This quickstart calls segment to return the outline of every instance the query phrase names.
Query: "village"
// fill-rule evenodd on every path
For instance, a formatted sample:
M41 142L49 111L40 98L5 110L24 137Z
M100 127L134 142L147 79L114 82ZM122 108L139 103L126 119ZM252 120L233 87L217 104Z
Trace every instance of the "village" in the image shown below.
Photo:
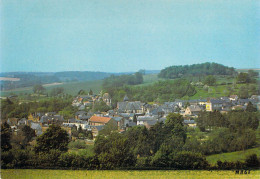
M253 95L247 99L241 99L236 95L232 95L228 97L222 97L218 99L208 98L209 99L187 100L176 100L172 102L166 102L160 105L155 103L151 104L138 101L131 101L126 94L123 101L117 103L117 107L106 112L102 111L94 112L87 112L86 109L88 109L97 102L102 101L106 103L106 105L111 107L112 99L108 93L96 95L92 94L84 95L79 95L73 100L71 105L78 108L74 118L65 119L63 115L53 112L29 114L28 119L24 118L20 119L16 118L8 118L7 122L11 127L14 134L18 134L22 127L26 125L32 128L37 136L41 135L48 129L50 124L55 124L60 126L67 131L71 139L83 138L88 141L95 140L99 133L107 126L109 126L121 133L134 126L144 126L149 129L158 122L165 122L166 118L169 113L178 113L184 117L184 125L194 128L196 128L196 119L201 111L218 111L222 113L226 113L232 110L245 110L249 102L259 110L259 96ZM92 134L87 138L73 135L73 130L82 130Z

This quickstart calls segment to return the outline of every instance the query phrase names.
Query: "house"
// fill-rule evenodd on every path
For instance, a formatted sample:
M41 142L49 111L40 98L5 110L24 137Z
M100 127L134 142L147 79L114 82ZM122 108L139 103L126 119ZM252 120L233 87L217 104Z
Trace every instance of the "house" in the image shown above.
M97 139L96 138L98 135L100 131L104 129L104 125L101 125L97 126L92 126L91 128L93 139Z
M143 103L142 107L142 111L145 113L149 113L155 108L153 106L147 103Z
M176 99L175 102L181 109L185 104L186 102L183 100Z
M230 95L229 99L232 101L234 101L238 100L238 96L236 95Z
M157 120L154 116L138 116L137 119L137 125L144 125L145 123L147 124L151 123L149 124L153 123L150 121L155 121L156 124Z
M128 97L126 96L125 95L124 100L123 102L118 102L117 104L117 108L119 113L143 113L142 103L139 101L130 102Z
M112 102L112 100L109 94L110 93L104 93L103 98L102 96L103 101L107 104L105 105L111 106Z
M75 114L75 118L79 120L87 120L90 118L87 116L87 112L85 111L77 111Z
M124 119L123 117L113 117L113 119L117 122L118 130L125 128L125 124Z
M43 114L39 113L36 114L32 115L34 114L30 114L28 117L28 120L30 120L34 122L39 122L41 116L43 116Z
M221 110L222 109L223 101L222 100L214 99L210 99L206 104L206 111L208 111Z
M184 125L188 125L187 126L195 128L196 126L196 124L194 120L184 120L183 124L184 122Z
M164 116L165 114L165 113L162 108L161 106L160 106L156 108L151 111L150 115L155 116L158 118L160 118Z
M30 127L35 130L35 134L38 136L42 134L43 133L42 129L42 125L41 127L40 123L38 123L32 122Z
M18 123L19 127L21 125L27 125L28 124L28 120L25 118L23 118L19 120Z
M124 121L124 126L127 127L131 125L132 127L133 125L131 124L135 123L136 126L136 114L132 113L120 113L118 114L121 118L122 116Z
M45 124L49 124L47 125L52 124L62 124L60 123L64 122L64 120L63 116L59 115L50 115L46 114L46 115L41 117L40 122L40 123Z
M193 115L196 115L197 116L201 110L201 108L197 105L190 105L192 106L188 106L185 111L185 115L191 115L189 116Z
M108 123L112 118L108 117L94 116L96 115L92 116L89 120L89 125L98 126L104 125Z
M143 113L142 106L140 101L136 101L132 102L124 101L126 102L118 102L117 104L117 108L119 112L124 113Z
M8 118L7 123L8 124L11 126L17 126L18 124L19 119L17 118Z

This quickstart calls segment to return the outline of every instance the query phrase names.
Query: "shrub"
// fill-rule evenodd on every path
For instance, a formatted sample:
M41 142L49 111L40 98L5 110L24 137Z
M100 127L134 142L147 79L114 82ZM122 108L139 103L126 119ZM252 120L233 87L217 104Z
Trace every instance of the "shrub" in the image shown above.
M75 141L71 141L68 145L69 148L72 149L86 149L87 147L87 146L84 141L77 140Z

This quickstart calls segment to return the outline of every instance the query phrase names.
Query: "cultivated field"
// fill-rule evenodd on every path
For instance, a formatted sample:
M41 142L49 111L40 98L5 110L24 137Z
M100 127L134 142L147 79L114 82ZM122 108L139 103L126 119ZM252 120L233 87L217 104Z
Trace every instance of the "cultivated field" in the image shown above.
M4 179L16 179L14 178L25 179L29 178L36 179L56 179L89 178L98 179L109 178L113 178L117 179L126 178L132 179L141 178L154 179L161 178L159 179L170 178L174 178L193 179L200 178L204 179L209 178L213 179L224 178L260 178L260 170L250 171L250 174L235 174L235 171L209 171L201 170L203 171L189 170L170 170L172 171L166 170L139 171L133 170L135 171L100 171L96 170L92 171L82 170L33 170L20 169L16 170L12 169L13 170L1 170L1 178Z

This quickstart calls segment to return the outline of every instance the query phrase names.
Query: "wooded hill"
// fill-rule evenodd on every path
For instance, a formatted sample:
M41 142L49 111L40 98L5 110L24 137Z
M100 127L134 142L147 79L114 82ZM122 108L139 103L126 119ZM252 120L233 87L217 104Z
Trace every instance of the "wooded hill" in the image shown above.
M235 75L236 73L235 68L231 67L228 67L221 64L213 63L205 62L207 63L195 64L191 65L187 65L173 66L167 67L159 72L158 77L162 78L166 78L171 79L178 78L189 75L197 75L195 76L204 75Z

